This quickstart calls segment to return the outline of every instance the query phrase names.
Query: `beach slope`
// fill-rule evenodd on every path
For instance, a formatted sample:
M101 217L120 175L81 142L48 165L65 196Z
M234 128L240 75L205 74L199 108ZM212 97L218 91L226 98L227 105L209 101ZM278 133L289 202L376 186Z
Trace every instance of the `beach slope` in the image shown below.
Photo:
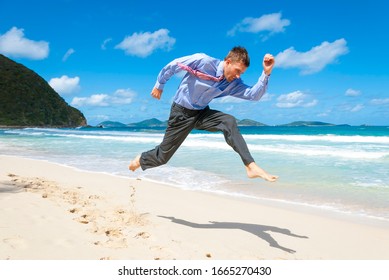
M50 260L91 259L114 259L153 260L162 259L201 260L205 259L224 260L258 259L275 260L281 259L326 260L350 259L355 260L389 259L389 222L365 219L290 205L240 199L201 192L187 191L154 182L99 173L86 172L48 162L0 155L0 259Z

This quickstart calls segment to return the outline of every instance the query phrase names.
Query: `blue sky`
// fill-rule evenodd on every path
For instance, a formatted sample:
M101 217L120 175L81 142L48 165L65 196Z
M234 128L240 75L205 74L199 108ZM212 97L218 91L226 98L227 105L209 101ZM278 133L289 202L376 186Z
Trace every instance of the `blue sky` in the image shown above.
M246 1L126 1L40 0L34 1L0 0L0 53L30 68L43 77L68 103L82 111L92 126L106 120L129 123L151 118L167 120L172 99L179 82L179 77L171 79L165 88L161 101L152 99L150 93L160 69L174 58L200 52L222 59L233 46L240 45L246 47L251 57L251 65L242 77L246 84L254 84L262 71L262 58L267 53L273 54L276 59L267 94L258 103L229 98L212 101L211 107L231 114L240 119L248 118L271 125L283 124L293 121L320 121L338 124L350 124L389 125L389 60L388 49L389 4L383 0L357 1L335 0L317 1L256 0Z

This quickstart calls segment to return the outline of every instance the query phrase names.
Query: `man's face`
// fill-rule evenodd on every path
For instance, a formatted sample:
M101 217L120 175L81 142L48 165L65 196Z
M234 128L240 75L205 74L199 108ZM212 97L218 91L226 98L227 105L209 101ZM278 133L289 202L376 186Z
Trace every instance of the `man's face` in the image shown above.
M233 62L229 59L226 59L224 63L224 75L228 82L230 82L237 78L241 78L239 77L244 73L247 68L242 62Z

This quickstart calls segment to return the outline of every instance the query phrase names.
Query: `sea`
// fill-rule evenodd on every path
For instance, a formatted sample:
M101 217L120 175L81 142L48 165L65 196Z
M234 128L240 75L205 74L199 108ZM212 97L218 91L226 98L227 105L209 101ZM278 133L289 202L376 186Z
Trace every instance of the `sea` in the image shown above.
M15 129L7 128L0 129L0 154L43 160L84 170L111 174L124 177L162 182L181 189L212 193L237 198L250 199L259 203L268 202L275 202L287 205L298 205L356 216L360 216L389 222L389 126L265 126L261 127L239 127L257 164L271 174L279 176L278 182L272 183L259 179L249 179L239 156L226 144L222 134L199 131L193 131L173 157L166 165L144 171L140 170L133 172L128 170L129 163L136 155L153 148L161 142L165 129L148 127L140 128L109 128L83 127L72 129L34 128Z

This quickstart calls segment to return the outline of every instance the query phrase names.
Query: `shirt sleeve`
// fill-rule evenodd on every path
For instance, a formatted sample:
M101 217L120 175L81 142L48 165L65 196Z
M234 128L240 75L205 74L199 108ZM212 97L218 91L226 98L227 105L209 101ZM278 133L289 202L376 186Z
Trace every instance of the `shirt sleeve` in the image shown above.
M256 84L252 86L249 86L243 83L243 82L240 78L237 82L237 85L232 88L230 92L222 96L228 96L226 95L232 96L243 99L253 101L257 101L261 99L262 97L266 92L268 87L268 83L270 76L266 75L263 71L262 73L258 80Z
M199 53L199 54L190 55L175 59L169 63L164 67L162 69L159 73L154 87L158 89L163 90L164 87L168 80L174 75L181 71L185 71L180 67L178 66L178 62L192 67L194 67L192 66L198 64L201 59L203 58L204 54Z

